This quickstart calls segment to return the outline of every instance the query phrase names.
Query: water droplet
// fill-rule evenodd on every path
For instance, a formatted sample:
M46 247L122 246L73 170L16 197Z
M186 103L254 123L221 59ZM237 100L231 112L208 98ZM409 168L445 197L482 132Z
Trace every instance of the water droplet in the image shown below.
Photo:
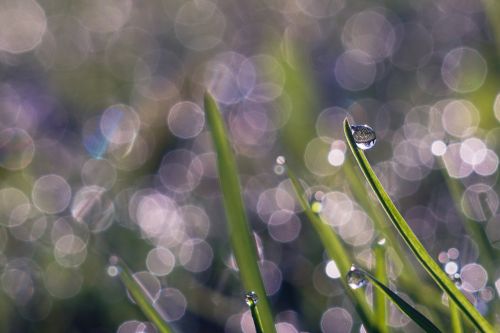
M383 246L386 244L386 239L384 238L382 238L378 240L377 243L378 245Z
M250 307L254 306L258 303L259 299L257 295L254 291L249 291L251 292L246 293L245 297L244 297L246 304Z
M281 165L282 165L282 166L286 164L286 160L284 156L280 155L276 158L276 164Z
M274 167L274 173L278 175L282 175L285 171L285 168L286 160L284 156L281 155L276 158L276 163Z
M346 279L347 277L347 282L350 288L353 289L357 289L365 286L368 282L366 278L365 273L361 270L357 268L353 265L350 270L347 274Z
M353 137L358 148L365 150L372 148L376 142L376 137L375 132L370 126L366 125L352 125L351 129Z

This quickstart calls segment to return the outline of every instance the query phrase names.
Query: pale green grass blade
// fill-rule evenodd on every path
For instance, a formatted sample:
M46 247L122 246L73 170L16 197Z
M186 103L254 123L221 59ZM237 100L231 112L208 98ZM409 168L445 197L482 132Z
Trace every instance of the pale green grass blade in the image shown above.
M417 324L426 332L433 333L437 333L441 332L430 320L394 292L384 284L376 279L376 278L367 272L363 272L369 281L379 290L383 292L397 307L409 317Z
M118 269L118 275L131 296L137 305L148 320L153 323L160 333L173 333L174 331L163 319L154 306L151 298L139 283L136 281L131 272L124 262L116 256L112 256L110 259L110 264L114 266Z
M344 132L349 146L360 168L385 211L393 224L423 267L449 297L450 301L454 301L466 317L482 332L494 333L493 328L482 316L475 307L471 304L428 253L411 229L398 210L388 195L375 174L364 154L362 150L357 147L351 132L351 126L346 118L344 121Z
M321 217L312 210L311 206L305 197L305 191L294 173L287 166L287 173L299 202L306 215L319 237L329 257L335 261L341 275L345 276L350 269L352 262L349 256L337 234L333 231L329 225L322 221ZM379 332L372 313L362 291L354 291L347 286L346 282L342 279L342 283L348 295L351 299L359 315L369 332Z
M387 315L386 300L384 292L377 288L373 291L374 301L374 312L378 327L380 328L382 333L388 333L387 319ZM387 284L386 263L385 257L386 253L385 249L386 243L385 245L386 240L384 239L383 241L379 241L375 246L374 250L375 256L375 277L383 284Z
M457 306L454 302L449 302L449 306L450 316L452 331L454 333L463 333L461 321L460 316L460 312Z
M204 105L206 117L211 133L216 153L220 187L222 192L230 240L239 271L243 286L246 291L254 291L260 299L259 306L263 329L267 333L276 332L270 307L265 291L258 265L258 260L255 242L248 223L243 202L236 162L228 138L226 129L220 112L213 98L206 92L204 99Z

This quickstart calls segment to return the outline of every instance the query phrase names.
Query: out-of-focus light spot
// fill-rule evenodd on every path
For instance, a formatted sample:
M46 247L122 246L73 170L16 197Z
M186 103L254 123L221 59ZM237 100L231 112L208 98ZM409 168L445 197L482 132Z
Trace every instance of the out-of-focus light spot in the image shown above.
M17 226L23 224L29 216L31 210L31 206L29 200L25 194L16 188L8 187L0 190L0 224L7 226Z
M458 267L457 263L453 261L448 261L450 262L446 263L444 269L447 274L452 275L458 272Z
M500 205L500 201L497 193L489 185L481 183L477 183L467 187L463 194L461 203L464 213L470 218L477 221L486 221L497 213Z
M339 226L343 225L347 223L351 220L354 209L354 206L352 201L345 193L336 191L327 193L323 196L322 203L323 203L322 216L325 222L333 226Z
M480 265L475 263L471 263L466 265L461 269L460 276L462 280L462 288L469 292L476 292L484 288L486 284L488 279L488 275L485 269Z
M254 88L256 82L257 76L256 70L252 62L248 62L246 57L238 53L230 51L219 54L206 63L202 79L205 85L217 102L224 104L234 104L241 101L249 95Z
M459 256L460 253L458 249L456 248L451 248L446 252L449 259L452 260L457 260Z
M451 135L462 138L472 135L476 130L479 124L479 113L476 107L469 100L451 100L444 108L442 118L442 123L445 130Z
M131 143L137 135L140 127L140 119L136 112L129 106L122 104L117 104L106 109L103 114L100 121L100 129L103 136L110 142L116 144L122 144Z
M358 91L366 89L374 82L376 74L376 67L372 58L367 54L358 50L350 50L341 54L338 58L336 62L334 71L336 80L342 88L351 91Z
M190 151L182 149L171 151L163 158L159 173L162 184L168 189L174 192L181 193L186 193L195 189L198 185L203 174L203 165L200 159L195 154Z
M117 174L116 170L112 164L108 161L104 159L90 159L86 161L81 170L81 177L84 184L88 186L98 186L102 188L109 189L113 186L116 180Z
M164 276L169 274L173 270L175 263L175 258L171 251L162 247L158 247L151 250L148 254L146 260L146 265L149 271L153 274L159 276Z
M321 329L323 333L350 333L353 326L353 321L352 317L348 311L343 308L337 307L333 307L324 312L321 318Z
M495 287L498 295L500 295L500 278L496 280L495 283Z
M337 266L335 261L331 260L326 264L325 270L325 274L326 272L327 276L333 279L337 279L341 277L341 274Z
M46 70L73 70L79 67L89 56L91 49L91 39L89 31L73 16L65 15L56 15L49 18L48 23L48 29L41 43L34 52L36 56Z
M107 267L106 271L109 277L114 277L118 276L119 272L119 270L117 266L111 265Z
M202 130L204 126L205 120L204 112L201 109L197 104L186 101L184 102L180 102L176 104L171 108L167 118L167 123L170 130L177 137L184 139L192 138L198 135Z
M168 322L175 321L181 319L184 315L186 311L187 305L187 301L185 297L178 289L172 288L165 288L158 292L157 296L155 298L154 303L156 307L164 319Z
M315 138L309 142L307 146L304 154L304 158L306 166L310 171L316 175L321 176L325 176L330 175L337 171L337 169L332 167L328 160L330 149L330 145L325 142L319 138Z
M142 322L135 320L130 320L122 323L118 328L116 332L117 333L153 333L157 332L157 331L154 326L150 323L146 322Z
M273 262L269 260L262 260L258 262L260 270L262 276L266 293L269 296L273 295L278 292L281 287L282 279L282 273L278 266Z
M433 155L438 156L443 156L446 152L447 147L445 143L444 142L440 140L437 140L433 142L431 146L431 151Z
M282 243L286 243L294 241L299 235L301 228L301 222L297 215L287 210L280 210L273 212L268 221L268 230L271 237L275 240Z
M347 49L355 50L356 49L364 52L372 57L376 62L380 61L389 56L393 53L396 41L396 34L390 22L379 12L372 10L367 10L358 13L349 18L342 31L342 42Z
M353 219L348 223L344 224L339 227L338 232L345 242L354 246L361 246L366 244L372 240L374 233L373 223L365 213L359 210L353 210L351 218Z
M218 9L216 4L211 1L205 0L188 1L183 4L178 11L175 17L175 32L178 39L184 46L193 50L198 51L206 50L212 48L220 42L226 26L226 20L224 14Z
M79 10L75 13L86 28L92 32L107 33L117 31L121 29L128 19L132 8L132 0L91 0L85 2Z
M493 107L495 118L496 116L497 121L499 121L500 123L500 93L496 96Z
M468 176L472 173L473 169L471 165L464 162L462 160L460 157L460 146L459 142L448 145L445 153L442 158L445 166L447 170L449 176L453 178L464 178Z
M396 27L397 34L400 39L398 43L398 48L392 56L391 61L397 66L405 70L414 70L423 66L428 62L431 57L433 51L434 45L431 34L429 32L424 26L418 23L405 23Z
M487 153L487 149L485 143L481 140L477 138L473 137L469 138L462 142L460 149L460 156L463 161L473 166L477 165L483 162L486 157Z
M101 232L109 228L114 220L115 210L113 203L106 194L106 190L104 188L97 186L87 186L82 188L75 194L71 208L71 216L77 221L84 224L93 232Z
M333 16L342 9L344 8L345 4L345 0L296 0L295 2L298 8L307 15L316 18L324 18Z
M77 270L63 267L52 261L45 270L44 279L45 285L49 293L53 296L60 299L66 299L75 296L81 289L83 282L83 277L81 272Z
M45 13L38 3L32 0L7 0L0 3L0 31L3 31L0 35L0 49L15 54L21 53L33 50L40 42L47 28L47 23Z
M344 142L345 141L336 140L338 141L334 141L331 145L331 149L329 153L327 158L329 163L333 166L341 166L344 162L345 158L346 146Z
M484 82L488 71L486 61L477 50L467 47L460 47L450 51L445 57L442 64L441 73L444 81L450 89L460 93L466 93L474 91L480 88Z
M35 206L41 211L50 214L60 213L67 208L71 200L71 188L65 179L58 175L52 174L50 175L45 175L37 179L33 185L32 194L32 199Z
M178 254L179 262L185 269L191 272L198 273L207 270L212 265L213 257L213 252L212 248L206 241L199 239L189 239L183 243L180 249Z
M283 69L279 62L272 56L265 54L257 54L245 60L242 65L239 72L239 82L245 84L253 83L251 91L248 94L246 98L254 102L263 103L272 101L279 97L282 93L285 80L285 74Z
M277 333L299 333L299 332L291 323L285 322L279 322L275 324L275 325Z
M24 305L29 302L35 292L35 288L33 280L30 274L26 271L22 269L11 267L13 268L7 267L3 272L0 278L2 286L5 292L16 304L20 305Z
M87 256L87 244L79 237L72 234L67 234L67 235L60 237L56 242L54 246L54 256L56 260L61 266L68 267L77 267L81 265L85 260Z
M0 167L10 170L20 170L25 168L32 162L35 151L35 148L33 140L29 134L25 130L18 128L8 128L2 130L0 133Z

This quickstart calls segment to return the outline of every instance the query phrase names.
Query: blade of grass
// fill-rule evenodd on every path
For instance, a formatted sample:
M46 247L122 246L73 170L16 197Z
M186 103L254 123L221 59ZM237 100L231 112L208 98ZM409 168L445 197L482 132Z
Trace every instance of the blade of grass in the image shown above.
M256 247L254 239L251 233L244 207L239 180L236 163L228 138L223 120L217 105L213 98L207 93L205 93L204 100L204 105L207 121L210 128L213 142L217 157L217 162L219 178L223 199L227 221L230 240L239 271L243 286L248 291L254 291L260 299L259 305L263 328L266 333L276 332L270 306L265 291L263 282L259 271Z
M388 195L375 174L364 154L357 146L351 132L350 125L346 117L344 121L344 132L349 146L361 170L391 221L420 263L435 281L449 297L451 301L454 301L465 316L482 332L493 333L493 327L486 321L475 307L465 297L431 257L413 232Z
M258 299L254 293L250 292L245 295L245 301L249 307L250 309L255 328L256 332L257 333L263 333L262 322L259 310L257 306Z
M388 333L387 320L386 302L384 293L377 287L374 291L374 311L378 326L381 330L382 333ZM385 253L385 239L378 241L374 248L375 258L375 276L382 284L387 284L386 266Z
M409 317L425 331L431 333L436 333L441 332L430 320L394 292L384 284L376 279L376 278L369 273L361 270L367 278L377 289L381 291L403 312Z
M323 222L320 216L314 212L311 206L304 196L305 191L294 173L287 167L287 174L291 182L298 201L319 237L329 257L335 261L342 276L345 276L350 269L353 262L343 246L341 241L338 236L327 223ZM342 284L353 303L359 315L369 332L381 332L376 325L375 320L363 293L359 291L353 291L342 278Z
M451 323L452 331L454 333L461 333L463 332L460 318L460 314L459 310L457 306L454 302L450 301L449 302L449 307Z
M126 264L118 256L112 256L109 261L111 265L115 266L118 270L118 275L126 288L137 305L141 310L147 319L154 324L160 333L174 333L174 331L164 320L152 303L152 299L150 297L140 284L136 281Z

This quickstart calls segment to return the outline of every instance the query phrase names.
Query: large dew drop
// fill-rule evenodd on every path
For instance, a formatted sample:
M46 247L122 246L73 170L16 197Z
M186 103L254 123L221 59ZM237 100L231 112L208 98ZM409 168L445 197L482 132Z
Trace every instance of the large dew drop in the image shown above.
M365 275L363 271L360 270L354 266L352 266L350 271L348 272L346 277L347 279L347 283L351 289L357 289L365 286L368 282Z
M251 292L246 293L244 299L246 303L249 307L251 307L255 306L258 302L259 299L257 295L254 291L249 291Z
M353 137L358 148L365 150L372 148L376 142L376 135L374 130L370 126L366 125L352 125L351 129Z

